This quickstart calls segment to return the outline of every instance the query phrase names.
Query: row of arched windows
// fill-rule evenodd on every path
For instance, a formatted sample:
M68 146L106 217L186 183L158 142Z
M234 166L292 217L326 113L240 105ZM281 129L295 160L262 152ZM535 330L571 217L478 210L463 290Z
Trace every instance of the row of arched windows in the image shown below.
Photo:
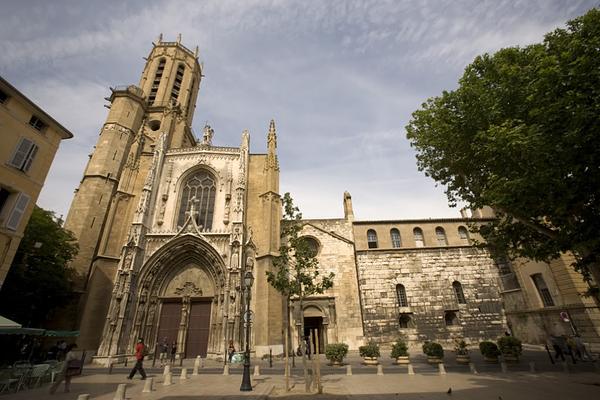
M407 298L406 290L403 284L396 284L396 290L397 298L399 307L409 307L408 296ZM458 281L454 281L452 284L453 291L456 298L458 304L466 304L466 300L461 283Z
M157 67L151 87L148 99L149 104L154 104L159 87L161 82L165 67L166 62L165 58L161 58ZM184 64L179 64L177 68L173 85L171 89L171 93L170 97L172 102L176 102L178 100L179 94L183 80L185 69ZM192 88L194 84L192 81Z
M413 230L414 247L423 247L426 245L422 229L416 226ZM435 227L437 246L447 246L448 242L444 228L440 227ZM367 238L368 248L379 248L377 233L374 229L369 229L367 232ZM393 248L400 248L402 244L400 233L398 229L392 228L390 231L390 237ZM460 239L467 244L469 243L469 237L467 228L461 225L458 229L458 234Z

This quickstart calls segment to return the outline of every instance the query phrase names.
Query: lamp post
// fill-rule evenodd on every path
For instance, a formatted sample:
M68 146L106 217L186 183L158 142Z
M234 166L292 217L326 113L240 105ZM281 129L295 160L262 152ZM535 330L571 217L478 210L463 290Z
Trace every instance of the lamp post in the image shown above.
M244 318L246 324L245 355L243 374L242 382L240 387L240 391L252 391L252 388L250 378L250 352L249 348L251 315L250 314L250 290L252 286L254 278L251 271L246 271L244 277L244 285L246 292L246 310Z

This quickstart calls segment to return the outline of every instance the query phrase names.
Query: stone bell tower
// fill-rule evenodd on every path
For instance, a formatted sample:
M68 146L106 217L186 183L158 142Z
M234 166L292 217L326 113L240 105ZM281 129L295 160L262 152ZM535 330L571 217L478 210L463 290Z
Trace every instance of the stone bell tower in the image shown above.
M202 67L198 61L198 49L191 51L181 44L181 36L174 42L164 42L161 34L149 54L138 86L133 85L111 88L109 112L73 200L64 227L71 230L79 241L80 251L72 264L78 275L78 288L81 292L78 323L81 334L78 343L80 348L93 349L98 347L104 321L100 316L107 313L115 274L123 246L128 243L128 229L132 222L152 162L154 150L162 136L165 140L164 147L168 149L195 146L196 140L191 129L196 100L202 75Z

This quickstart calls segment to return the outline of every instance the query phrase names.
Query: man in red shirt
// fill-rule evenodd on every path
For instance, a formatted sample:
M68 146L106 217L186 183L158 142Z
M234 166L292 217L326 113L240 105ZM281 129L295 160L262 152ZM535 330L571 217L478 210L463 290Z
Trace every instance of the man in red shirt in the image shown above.
M142 376L142 380L146 380L146 374L143 368L143 362L145 351L145 345L143 342L143 338L138 338L138 342L135 347L135 351L136 363L134 367L129 374L128 379L132 379L136 372L139 371Z

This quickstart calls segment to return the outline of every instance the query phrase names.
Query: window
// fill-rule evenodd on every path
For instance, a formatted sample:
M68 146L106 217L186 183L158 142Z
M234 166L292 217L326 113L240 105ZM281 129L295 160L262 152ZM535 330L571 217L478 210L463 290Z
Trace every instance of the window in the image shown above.
M9 163L14 167L26 173L30 168L38 149L37 145L31 141L25 138L21 138L21 140L18 145Z
M455 280L452 284L453 289L458 303L461 304L466 304L466 300L463 291L461 283Z
M148 98L148 102L152 105L155 101L155 100L162 77L164 71L165 63L166 62L164 58L159 59L159 64L155 73L155 76L152 84L150 93Z
M423 232L422 232L421 228L417 227L415 229L414 227L413 233L416 247L424 247L425 243L424 242Z
M543 277L541 273L538 273L531 275L533 281L544 306L545 307L549 307L555 305L552 297Z
M4 188L0 187L0 214L4 208L5 205L7 200L11 193L7 190Z
M11 212L7 220L6 227L9 229L16 231L18 228L24 213L30 200L29 196L23 193L19 193L16 199L15 203Z
M199 170L188 177L182 188L182 194L178 219L178 226L183 226L189 213L193 208L197 224L202 228L210 230L212 227L216 189L216 181L212 175L207 170Z
M0 90L0 104L5 104L7 101L9 97L4 91Z
M185 68L183 64L179 64L176 72L175 81L174 81L171 93L171 99L174 104L177 101L181 87L181 85L183 80L184 70Z
M399 317L399 328L403 329L410 328L412 324L411 317L410 313L401 313Z
M456 311L445 311L444 318L446 327L447 326L459 325L458 324L458 320Z
M317 240L311 237L303 237L305 243L308 249L307 249L310 256L311 257L316 257L318 253L319 249L319 244Z
M501 257L495 260L496 264L500 277L501 287L502 291L507 291L520 289L520 285L517 277L513 270L512 265L509 259L505 257Z
M407 298L406 291L404 285L400 284L396 284L396 290L398 301L399 307L407 307L409 306Z
M460 239L464 244L468 244L470 243L468 230L464 226L460 226L458 229L458 234Z
M378 246L377 239L377 235L375 231L371 229L370 228L367 232L368 249L369 248L377 248Z
M41 131L45 129L47 125L39 118L37 116L33 115L32 115L30 119L29 124L31 126L35 129L39 131Z
M392 229L391 229L390 233L392 245L393 248L399 248L401 247L401 243L400 234L398 230L399 229L394 228Z
M442 227L437 227L435 230L437 241L438 246L446 246L448 245L446 236L445 231Z

